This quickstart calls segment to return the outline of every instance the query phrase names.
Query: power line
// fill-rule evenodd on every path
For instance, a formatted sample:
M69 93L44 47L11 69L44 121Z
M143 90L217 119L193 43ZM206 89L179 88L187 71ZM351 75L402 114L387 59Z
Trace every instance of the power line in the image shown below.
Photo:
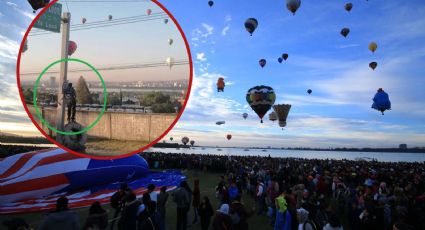
M162 62L157 62L155 63L146 63L134 64L118 65L106 67L100 67L96 69L100 71L122 70L131 69L135 69L159 67L168 67L169 65L168 63ZM188 65L190 61L184 60L178 60L174 62L173 61L172 66ZM69 72L88 72L93 71L92 69L88 68L81 68L77 69L73 69L67 71ZM40 71L33 71L31 72L23 73L19 74L22 76L31 75L38 75L42 72ZM61 73L57 70L53 70L51 71L44 72L47 74Z
M126 18L122 18L114 20L109 21L98 21L90 23L82 24L77 24L73 26L72 25L70 31L75 31L91 29L107 27L119 25L129 24L133 23L149 21L168 18L168 15L164 13L158 13L158 14L147 16L146 15L140 16L134 16ZM47 31L36 31L35 33L31 33L27 36L36 36L49 34L53 34L53 32Z

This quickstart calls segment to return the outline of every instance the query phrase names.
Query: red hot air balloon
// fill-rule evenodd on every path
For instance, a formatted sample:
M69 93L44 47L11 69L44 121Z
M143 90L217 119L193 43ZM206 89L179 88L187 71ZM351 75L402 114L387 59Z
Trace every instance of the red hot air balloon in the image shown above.
M231 134L227 134L226 138L229 140L233 137L232 136Z
M150 9L147 10L147 15L151 15L152 14L152 10Z
M68 55L72 55L76 50L77 48L77 44L73 41L69 41L68 48Z

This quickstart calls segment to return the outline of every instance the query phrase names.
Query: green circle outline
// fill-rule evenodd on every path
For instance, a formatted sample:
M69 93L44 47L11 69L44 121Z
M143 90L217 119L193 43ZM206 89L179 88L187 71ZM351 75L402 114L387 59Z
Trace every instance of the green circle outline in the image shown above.
M47 127L57 133L64 135L76 135L81 134L88 131L94 127L100 120L106 110L107 100L107 94L105 82L100 74L97 69L88 63L80 59L74 58L65 58L56 61L48 65L40 74L36 81L34 86L33 97L33 102L37 116L39 117L42 123L46 124ZM70 61L82 63L90 67L97 75L101 81L103 89L104 99L104 101L102 109L100 113L94 122L85 128L79 131L75 132L67 132L58 130L54 127L49 124L45 119L43 119L36 102L37 102L37 97L36 99L38 84L39 86L39 82L42 77L47 71L49 69L54 65L63 62L68 62L66 61Z

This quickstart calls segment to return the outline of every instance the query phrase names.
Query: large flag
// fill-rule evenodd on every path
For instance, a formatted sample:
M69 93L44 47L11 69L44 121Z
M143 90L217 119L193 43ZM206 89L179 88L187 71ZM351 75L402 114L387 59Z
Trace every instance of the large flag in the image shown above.
M70 207L73 208L90 206L95 201L99 201L103 204L109 203L110 198L123 182L127 183L139 197L145 192L148 184L155 184L158 188L165 185L169 190L174 188L185 178L179 171L150 172L147 162L139 155L113 160L97 160L79 157L57 148L14 155L0 160L0 214L29 212L54 209L57 198L64 195L68 197Z

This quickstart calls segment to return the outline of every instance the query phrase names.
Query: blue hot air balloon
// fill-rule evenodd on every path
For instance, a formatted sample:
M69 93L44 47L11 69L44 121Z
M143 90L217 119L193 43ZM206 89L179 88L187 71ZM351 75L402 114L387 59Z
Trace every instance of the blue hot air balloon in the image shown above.
M391 108L391 103L389 99L389 95L381 88L379 88L373 99L373 101L372 108L379 111L384 115L384 111L386 110L390 110Z

